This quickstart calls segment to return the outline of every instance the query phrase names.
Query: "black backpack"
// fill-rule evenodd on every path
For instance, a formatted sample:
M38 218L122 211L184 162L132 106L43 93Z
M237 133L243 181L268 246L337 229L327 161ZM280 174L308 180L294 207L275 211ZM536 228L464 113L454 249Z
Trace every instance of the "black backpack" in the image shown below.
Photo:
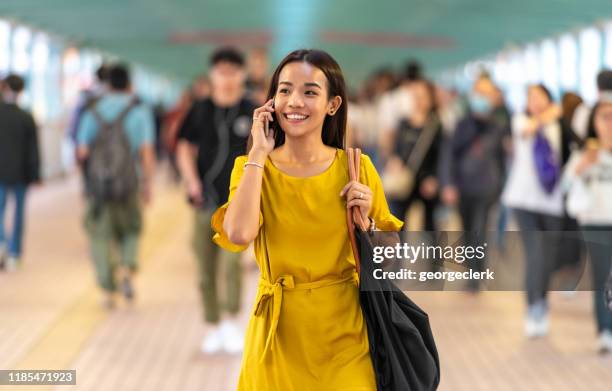
M106 122L94 108L90 109L92 114L99 126L97 135L91 145L87 166L87 191L89 196L98 202L118 202L125 201L137 191L138 185L137 163L124 127L124 121L130 110L138 104L137 100L132 100L124 110L111 122Z

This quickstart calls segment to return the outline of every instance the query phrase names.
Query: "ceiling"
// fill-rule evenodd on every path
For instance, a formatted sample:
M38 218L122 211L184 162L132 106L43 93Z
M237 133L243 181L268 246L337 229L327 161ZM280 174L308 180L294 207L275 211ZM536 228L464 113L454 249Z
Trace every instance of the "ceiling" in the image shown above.
M346 72L349 83L354 84L381 65L398 66L411 57L420 59L430 74L500 49L511 43L519 44L612 18L612 0L297 0L0 0L0 17L16 20L59 35L80 45L96 47L125 59L180 78L190 78L205 70L209 53L217 44L234 43L244 46L268 46L272 63L276 63L290 50L302 47L322 48L332 53Z

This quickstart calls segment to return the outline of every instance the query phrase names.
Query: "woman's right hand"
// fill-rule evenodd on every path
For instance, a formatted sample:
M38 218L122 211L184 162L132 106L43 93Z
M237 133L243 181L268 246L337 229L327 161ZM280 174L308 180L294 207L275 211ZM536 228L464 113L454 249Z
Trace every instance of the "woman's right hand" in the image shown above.
M522 132L523 137L530 137L535 135L540 127L541 127L541 124L538 118L533 117L529 117L526 121L523 127Z
M273 122L273 118L272 113L274 112L273 99L270 99L262 106L254 110L253 119L253 124L251 130L253 144L252 145L252 150L263 152L267 155L274 149L275 142L273 132L271 129L267 137L264 132L265 126L265 121Z
M579 160L576 166L575 173L580 176L592 166L597 163L598 159L598 149L594 148L587 148Z

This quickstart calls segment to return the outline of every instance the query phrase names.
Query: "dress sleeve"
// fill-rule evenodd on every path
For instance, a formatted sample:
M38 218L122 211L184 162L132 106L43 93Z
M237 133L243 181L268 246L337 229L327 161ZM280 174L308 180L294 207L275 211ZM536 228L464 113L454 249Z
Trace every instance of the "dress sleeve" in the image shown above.
M232 252L239 252L245 250L249 245L237 245L231 242L223 228L223 223L227 209L233 197L242 177L244 168L244 164L247 160L247 156L240 156L236 158L233 169L231 174L229 192L228 201L216 210L211 219L211 225L214 232L213 242L225 249ZM260 210L259 215L259 227L261 228L263 221L263 216Z
M360 171L360 181L368 186L372 190L373 196L373 202L372 209L369 216L374 219L377 229L384 231L399 231L404 223L392 215L389 209L383 189L381 180L369 157L362 154L361 156Z

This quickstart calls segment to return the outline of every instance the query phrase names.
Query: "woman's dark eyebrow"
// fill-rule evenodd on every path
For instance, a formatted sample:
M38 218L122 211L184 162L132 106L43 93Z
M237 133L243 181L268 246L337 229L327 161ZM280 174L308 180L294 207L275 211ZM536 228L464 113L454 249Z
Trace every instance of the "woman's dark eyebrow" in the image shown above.
M308 87L316 87L320 89L321 89L320 85L318 83L312 82L308 82L303 84Z
M303 84L305 85L303 86L310 87L316 87L320 89L322 89L320 85L318 83L314 82L308 82ZM288 81L280 81L278 85L283 84L291 86L294 84Z

